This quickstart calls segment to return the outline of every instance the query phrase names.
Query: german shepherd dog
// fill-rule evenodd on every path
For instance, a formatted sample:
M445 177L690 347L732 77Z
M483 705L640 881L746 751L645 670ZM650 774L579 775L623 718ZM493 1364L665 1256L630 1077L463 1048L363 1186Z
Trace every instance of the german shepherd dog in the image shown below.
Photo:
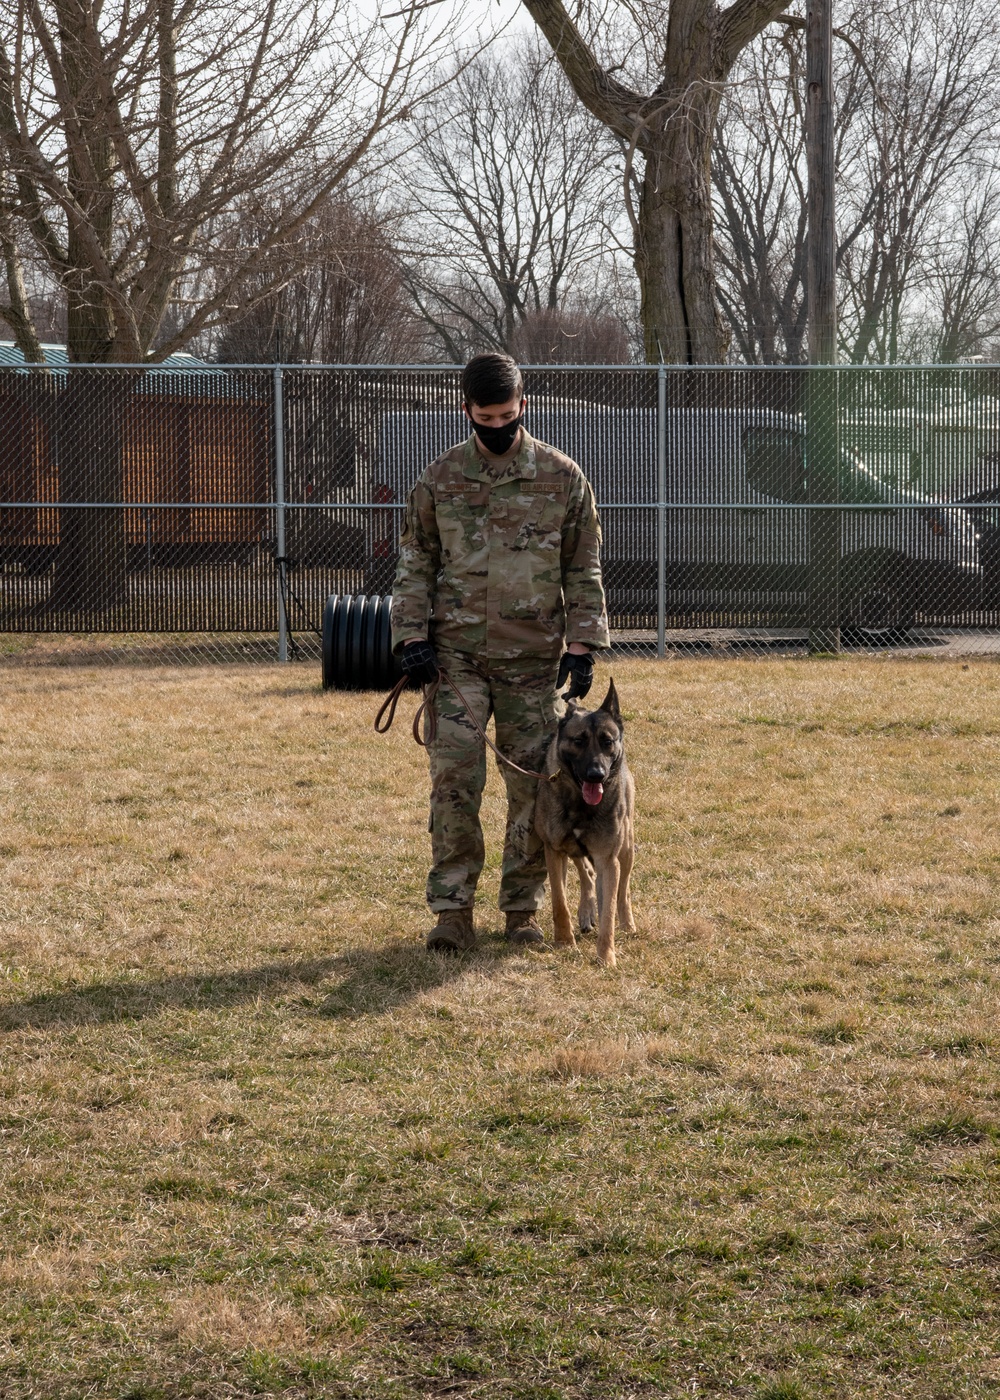
M597 923L597 960L612 968L616 963L614 943L616 915L622 929L633 933L635 926L629 896L629 882L634 856L634 783L624 755L622 719L613 680L599 710L587 712L572 702L547 751L543 772L559 776L539 785L535 811L535 830L543 842L550 884L556 945L575 946L566 889L567 861L572 858L580 878L579 924L581 932L589 932Z

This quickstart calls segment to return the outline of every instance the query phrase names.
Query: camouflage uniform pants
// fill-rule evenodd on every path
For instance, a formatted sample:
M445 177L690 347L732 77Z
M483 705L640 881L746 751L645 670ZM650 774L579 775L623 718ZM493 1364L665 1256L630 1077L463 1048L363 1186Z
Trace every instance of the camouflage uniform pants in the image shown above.
M479 812L486 775L486 747L451 688L443 681L436 696L437 736L429 751L432 788L431 799L432 866L427 883L427 900L433 912L472 905L485 854ZM556 724L558 704L554 689L558 661L543 660L491 661L439 649L439 665L453 677L483 729L491 714L495 717L495 742L500 751L523 767L539 770ZM499 763L506 784L508 807L499 902L501 911L538 909L546 876L544 853L532 827L537 781Z

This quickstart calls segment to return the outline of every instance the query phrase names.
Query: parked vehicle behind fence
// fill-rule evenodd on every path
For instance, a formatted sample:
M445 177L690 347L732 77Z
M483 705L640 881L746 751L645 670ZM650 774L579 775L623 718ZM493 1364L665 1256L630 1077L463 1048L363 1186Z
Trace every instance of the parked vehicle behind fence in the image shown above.
M784 615L801 615L805 596L815 582L811 576L811 524L817 506L810 503L805 427L799 416L753 410L669 410L666 415L663 462L666 607L672 617L781 622ZM981 579L974 522L965 510L933 500L916 488L889 483L868 469L856 450L841 450L839 457L840 611L842 626L869 636L906 630L921 613L957 613L978 605ZM640 622L657 612L658 466L656 412L567 403L530 411L526 423L533 435L577 457L592 483L602 512L605 578L611 612ZM468 432L461 415L436 410L387 414L381 420L375 464L381 499L403 500L425 464Z

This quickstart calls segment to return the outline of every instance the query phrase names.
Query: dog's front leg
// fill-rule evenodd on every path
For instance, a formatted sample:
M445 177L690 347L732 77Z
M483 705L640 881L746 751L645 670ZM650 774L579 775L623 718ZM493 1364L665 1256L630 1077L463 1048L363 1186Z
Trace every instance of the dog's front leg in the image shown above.
M616 855L597 862L597 869L600 893L599 904L599 923L596 953L598 961L609 967L616 967L616 958L614 945L616 908L620 874L619 862Z
M585 857L574 857L574 864L578 872L580 884L580 896L578 910L578 925L581 933L590 933L597 924L598 901L596 896L594 871L590 861Z
M620 863L620 878L617 901L617 916L619 926L625 931L630 933L635 931L635 923L630 900L630 876L634 859L634 840L631 828L629 825L619 857Z
M575 940L566 893L567 858L546 844L545 855L550 887L553 913L554 941L556 945L575 946Z

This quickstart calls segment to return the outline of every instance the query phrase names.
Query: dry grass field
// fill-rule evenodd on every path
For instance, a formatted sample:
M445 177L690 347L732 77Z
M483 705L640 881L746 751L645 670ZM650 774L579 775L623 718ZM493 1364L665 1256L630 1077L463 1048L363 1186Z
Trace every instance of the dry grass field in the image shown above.
M427 773L404 721L384 740L370 732L375 697L321 693L314 667L89 670L6 666L0 673L0 1065L1 1083L0 1396L169 1400L179 1397L649 1397L983 1397L1000 1395L1000 1170L998 814L1000 667L843 660L617 665L638 789L637 936L620 939L618 971L599 970L586 941L577 954L513 954L501 943L495 906L500 779L491 770L486 819L493 839L475 955L444 961L423 953Z

